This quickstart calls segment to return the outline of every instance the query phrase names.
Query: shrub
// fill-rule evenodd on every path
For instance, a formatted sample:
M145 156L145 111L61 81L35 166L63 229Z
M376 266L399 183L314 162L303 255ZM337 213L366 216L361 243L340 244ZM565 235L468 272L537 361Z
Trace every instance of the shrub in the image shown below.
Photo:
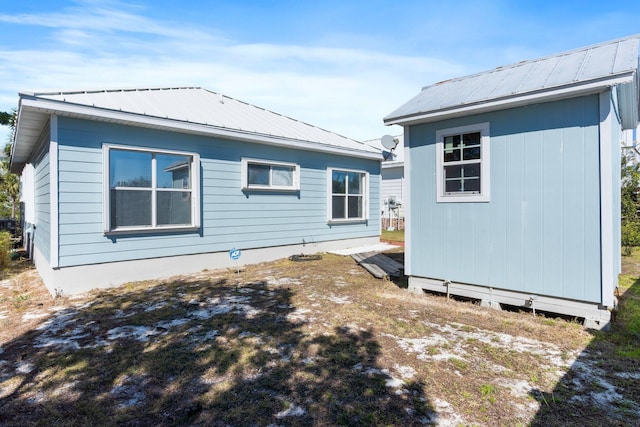
M633 247L640 246L640 222L623 222L622 227L621 233L623 250L623 255L628 256L632 254Z
M8 267L11 261L11 257L10 253L12 249L12 245L11 234L8 232L4 231L0 233L0 270L3 270Z
M640 195L638 190L640 186L640 164L636 161L635 157L624 154L622 157L621 172L621 181L622 185L621 190L621 237L623 249L623 253L626 257L631 255L633 247L640 245Z

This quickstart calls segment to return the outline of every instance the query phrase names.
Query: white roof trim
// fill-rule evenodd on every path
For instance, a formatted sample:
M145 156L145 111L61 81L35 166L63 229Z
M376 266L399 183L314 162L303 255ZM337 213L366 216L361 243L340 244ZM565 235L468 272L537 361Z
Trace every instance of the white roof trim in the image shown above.
M261 134L234 129L227 129L209 125L143 115L135 113L117 111L59 101L46 100L42 99L22 98L20 108L40 111L44 114L56 114L64 116L93 119L117 123L205 135L215 136L264 144L312 151L345 155L379 160L380 154L375 152L370 152L347 148L333 146L316 142L305 141Z
M392 168L396 167L400 167L404 166L404 161L384 161L381 163L381 167L384 169Z
M472 114L476 114L508 108L566 98L579 95L594 94L615 85L634 82L635 73L632 72L615 77L597 81L592 81L585 84L578 84L547 90L538 91L527 94L519 94L489 101L453 107L445 109L409 115L402 117L392 117L384 120L385 125L407 125L437 121Z

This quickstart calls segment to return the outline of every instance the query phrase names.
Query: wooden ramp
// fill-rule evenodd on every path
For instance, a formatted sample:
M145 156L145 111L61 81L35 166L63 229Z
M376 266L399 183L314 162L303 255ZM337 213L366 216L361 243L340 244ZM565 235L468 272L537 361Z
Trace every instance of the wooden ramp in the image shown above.
M392 259L381 253L373 252L365 252L363 253L352 254L352 258L356 260L359 264L369 271L374 277L381 279L389 277L398 277L402 276L402 270L404 269L404 265Z

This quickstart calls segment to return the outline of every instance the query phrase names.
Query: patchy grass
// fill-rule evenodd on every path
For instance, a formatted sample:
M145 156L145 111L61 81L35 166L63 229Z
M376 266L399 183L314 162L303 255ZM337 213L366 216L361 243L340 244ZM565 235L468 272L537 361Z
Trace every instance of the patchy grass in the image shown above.
M383 241L394 242L404 242L405 240L404 234L404 230L393 230L395 231L382 230L381 233L381 238L379 238Z
M617 343L619 356L632 358L640 361L640 279L627 275L623 275L620 280L620 309L616 319L617 321L612 334L611 341Z
M375 280L349 257L325 254L322 260L300 263L284 260L247 267L242 271L211 271L154 282L137 282L68 299L52 299L43 289L33 269L5 278L0 292L0 400L0 424L5 425L300 425L628 425L640 423L638 363L633 353L635 314L627 307L638 287L633 280L624 292L617 321L611 334L593 334L574 323L521 313L501 312L428 294L415 296L390 281Z
M616 425L623 426L640 424L640 261L640 249L635 247L630 256L623 256L622 260L623 272L620 276L618 289L619 305L609 332L594 332L594 338L588 347L556 386L552 394L540 393L535 396L543 405L534 425L540 426L555 425ZM603 415L601 404L606 401L612 404Z

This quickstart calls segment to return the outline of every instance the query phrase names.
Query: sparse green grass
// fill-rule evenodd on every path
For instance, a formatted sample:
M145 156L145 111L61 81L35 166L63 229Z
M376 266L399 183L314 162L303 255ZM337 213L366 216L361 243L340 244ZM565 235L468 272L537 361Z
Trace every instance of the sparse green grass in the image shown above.
M429 419L448 422L447 413L459 415L455 422L466 425L573 425L586 414L594 424L606 422L611 414L571 398L604 390L598 382L586 383L587 390L574 390L571 372L559 382L552 359L573 360L588 346L596 344L601 366L623 397L616 411L628 422L640 421L635 403L640 395L638 380L618 378L613 374L640 367L630 350L636 339L636 318L628 299L637 293L636 280L622 281L625 294L613 332L593 335L571 322L517 313L487 311L472 305L427 294L414 296L389 281L374 280L348 257L327 254L319 261L298 264L285 259L236 271L204 271L196 275L157 282L139 282L90 294L83 309L67 306L69 321L49 338L56 339L73 336L79 348L60 344L36 347L35 341L46 338L44 331L30 330L3 342L0 368L0 424L7 425L236 425L422 425ZM19 293L0 294L3 311L17 300L30 311L39 300L33 290L19 287ZM517 349L505 336L519 337L552 349L552 356ZM509 387L526 382L532 390L519 395ZM450 406L436 417L432 417L436 401ZM273 284L267 278L292 279L291 283ZM530 410L532 398L541 404L541 411ZM16 374L16 365L31 372ZM405 368L413 374L406 378L399 369ZM120 339L106 338L121 331ZM18 320L25 313L16 311Z
M495 385L489 384L482 384L479 389L480 393L480 395L488 400L492 403L496 403L496 399L495 394L497 393L498 389Z
M396 242L403 242L405 241L405 237L404 230L396 230L392 231L382 230L381 235L381 240L385 241Z
M17 309L21 309L25 307L26 303L28 303L30 296L29 294L20 294L13 297L13 306Z
M456 369L460 371L465 371L469 368L468 362L465 361L461 359L453 357L454 358L449 358L449 361L455 368Z
M542 404L540 413L534 426L558 425L572 423L576 420L589 420L585 425L628 425L640 423L639 415L640 388L637 380L633 376L627 377L625 373L640 371L640 248L633 248L630 255L622 257L623 274L619 276L619 309L614 315L610 332L591 331L594 337L588 348L593 355L588 360L604 373L602 379L614 387L617 392L623 393L622 399L615 397L615 407L607 414L608 418L602 418L601 411L596 405L581 404L573 399L576 395L573 379L576 374L570 373L557 384L551 393L540 393L538 399ZM605 396L609 389L603 386L602 381L593 379L585 386L590 393L601 393ZM554 329L568 329L577 327L573 322L559 323ZM564 352L560 356L567 361L570 356Z
M610 337L602 337L617 344L620 356L629 358L640 361L640 278L635 278L628 275L621 275L619 283L620 295L619 310L617 314L615 322L611 332ZM640 258L640 253L633 251L634 256Z

